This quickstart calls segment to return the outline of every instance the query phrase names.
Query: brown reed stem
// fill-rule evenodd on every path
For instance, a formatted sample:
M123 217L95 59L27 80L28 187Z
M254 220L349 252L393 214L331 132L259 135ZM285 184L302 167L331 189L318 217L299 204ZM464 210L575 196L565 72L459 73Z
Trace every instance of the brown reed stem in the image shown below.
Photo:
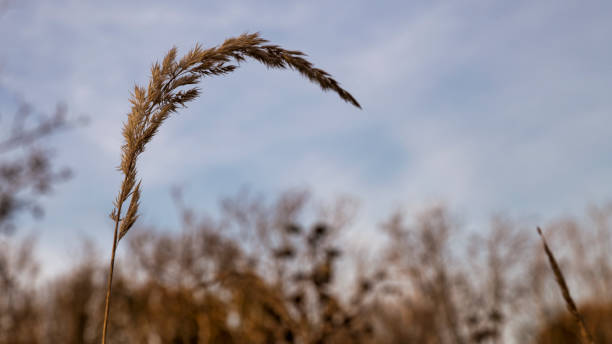
M115 255L117 246L118 231L120 219L117 217L115 224L113 244L110 263L108 279L106 292L105 309L102 337L102 344L106 344L106 336L108 324L108 320L110 315L110 303L112 283L114 268ZM118 208L118 212L120 213L122 204L120 204Z
M577 308L576 304L571 296L570 291L560 268L554 256L547 243L540 227L537 227L537 231L541 238L543 245L545 251L554 274L556 282L560 289L568 310L572 315L576 322L580 330L580 341L585 344L595 344L594 340L587 328L584 318Z

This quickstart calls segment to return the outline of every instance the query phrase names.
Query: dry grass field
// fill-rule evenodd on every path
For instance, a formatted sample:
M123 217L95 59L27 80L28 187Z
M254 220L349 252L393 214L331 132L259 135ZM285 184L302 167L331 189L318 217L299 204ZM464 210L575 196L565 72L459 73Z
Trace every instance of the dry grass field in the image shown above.
M176 201L182 220L182 226L170 232L138 223L141 184L137 174L137 159L168 117L199 96L198 84L207 78L232 72L249 58L270 67L295 70L322 89L332 91L349 104L360 107L356 99L324 70L315 68L302 53L272 45L255 34L244 34L210 49L198 45L178 59L176 47L151 68L151 77L147 87L135 87L131 98L132 108L123 127L124 142L119 168L123 178L110 216L115 225L112 254L100 254L92 243L83 243L83 255L76 256L65 274L40 283L35 238L18 238L17 216L29 212L36 216L42 211L35 201L50 189L59 187L70 174L56 165L51 154L33 144L70 125L62 110L27 127L17 126L0 144L0 344L170 343L175 344L216 343L398 343L440 344L497 343L612 343L612 317L611 206L591 207L584 220L564 218L537 229L538 223L520 223L501 216L492 217L487 229L472 233L463 228L452 209L434 205L416 213L390 212L374 232L383 247L372 247L366 256L353 250L347 240L352 214L342 200L315 213L320 204L305 190L290 190L267 202L246 193L222 200L219 218L203 215ZM115 255L121 241L124 253Z

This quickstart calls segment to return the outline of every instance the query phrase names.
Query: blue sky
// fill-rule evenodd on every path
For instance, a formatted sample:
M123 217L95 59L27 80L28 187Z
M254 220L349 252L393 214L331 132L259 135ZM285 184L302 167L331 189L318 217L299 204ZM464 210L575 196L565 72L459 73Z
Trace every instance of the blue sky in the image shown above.
M252 2L158 1L15 1L0 18L0 108L9 110L17 96L29 101L40 111L52 112L58 102L65 102L71 115L89 117L89 125L55 137L53 144L59 164L70 167L76 175L45 200L46 217L37 223L24 220L24 226L36 228L43 257L56 266L78 248L73 236L93 238L103 250L110 245L111 224L107 217L121 177L115 169L119 161L120 129L129 107L128 96L134 83L146 84L150 65L175 44L183 52L199 42L206 46L220 44L224 38L247 32L259 32L265 38L288 49L304 50L315 64L331 73L364 106L361 112L338 99L333 93L324 93L292 71L270 71L252 61L230 76L204 80L202 97L168 121L142 157L139 170L144 183L141 224L176 225L170 187L182 186L186 202L201 210L214 212L218 198L236 194L244 185L271 198L287 188L309 187L317 199L329 200L340 195L353 195L361 201L355 231L367 240L371 229L397 207L411 210L439 200L474 222L498 211L517 217L544 220L562 214L580 214L588 204L611 200L612 152L612 90L611 2L601 1L451 1Z

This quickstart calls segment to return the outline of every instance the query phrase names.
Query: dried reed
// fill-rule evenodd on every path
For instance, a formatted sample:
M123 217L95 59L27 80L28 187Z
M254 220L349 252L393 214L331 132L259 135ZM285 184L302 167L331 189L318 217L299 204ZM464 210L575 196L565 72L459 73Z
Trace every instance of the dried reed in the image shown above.
M580 339L582 343L589 344L595 344L594 340L587 328L583 317L576 306L561 270L555 258L546 241L541 229L537 226L537 231L541 238L543 246L554 274L557 285L560 287L562 295L565 301L568 310L574 318L580 330Z
M138 156L144 151L146 145L158 131L162 123L172 114L199 95L199 89L193 86L199 83L202 77L228 74L236 69L237 65L228 64L233 61L239 63L249 57L258 61L270 68L293 69L321 87L324 91L331 90L335 92L345 101L359 108L359 103L326 72L313 66L300 51L286 50L276 45L269 45L267 40L261 38L255 33L228 39L218 47L204 49L198 44L179 60L176 60L177 49L173 47L164 58L161 64L155 62L151 69L151 77L147 88L135 86L130 100L132 107L123 129L124 143L122 147L121 162L119 168L124 177L110 217L115 223L114 235L106 293L105 312L103 326L102 343L106 344L106 336L110 311L110 300L116 248L119 241L129 230L137 220L141 183L136 181L136 164ZM126 212L121 214L127 199L131 199Z

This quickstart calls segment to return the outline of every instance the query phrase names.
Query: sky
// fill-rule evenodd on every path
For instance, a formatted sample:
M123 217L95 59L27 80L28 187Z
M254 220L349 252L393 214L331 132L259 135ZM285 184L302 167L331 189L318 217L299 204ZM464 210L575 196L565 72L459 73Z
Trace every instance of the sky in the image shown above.
M134 85L147 83L150 65L175 45L183 53L199 42L207 48L244 32L257 32L274 44L305 52L316 66L329 72L364 106L361 111L343 102L334 93L325 93L293 71L269 70L251 60L231 75L203 80L201 97L165 123L138 163L143 185L140 224L176 228L178 214L169 190L181 187L185 203L198 210L214 213L219 199L248 188L271 199L290 188L307 188L321 201L348 194L360 201L354 237L367 242L373 234L372 229L396 209L412 210L439 201L476 224L496 212L535 222L567 214L581 214L587 206L612 200L612 115L612 45L611 3L606 1L256 1L93 1L71 0L10 2L0 17L0 109L8 113L19 99L29 102L38 111L50 113L59 102L66 104L70 116L87 116L88 124L55 136L51 142L58 165L70 167L75 175L43 200L46 216L38 222L24 218L22 225L39 234L39 248L46 265L56 269L80 247L77 238L91 238L104 252L111 246L112 226L108 216L122 176L116 171L122 142L121 127L131 106L127 100Z

